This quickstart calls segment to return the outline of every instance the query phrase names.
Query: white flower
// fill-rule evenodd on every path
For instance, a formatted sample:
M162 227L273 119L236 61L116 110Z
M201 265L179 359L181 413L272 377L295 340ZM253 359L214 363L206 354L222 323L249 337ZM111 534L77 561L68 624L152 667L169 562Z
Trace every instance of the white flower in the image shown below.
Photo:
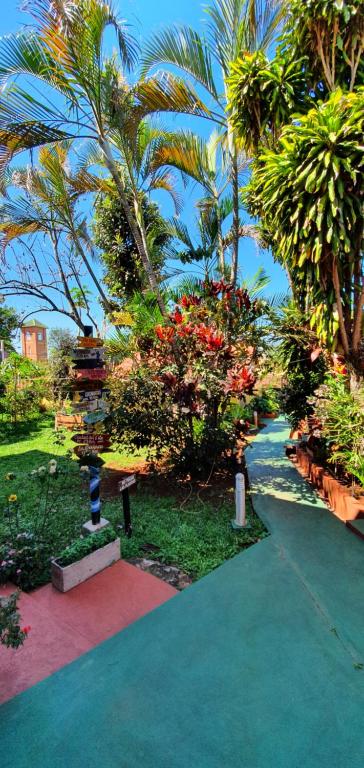
M57 463L55 459L53 459L49 461L49 467L57 467Z
M45 474L47 470L45 466L44 467L43 465L38 468L38 473L39 475L43 475Z
M49 473L50 475L54 475L57 471L57 466L53 465L50 465L49 468Z
M89 473L89 471L90 471L88 466L86 465L84 465L80 467L80 472L83 473Z

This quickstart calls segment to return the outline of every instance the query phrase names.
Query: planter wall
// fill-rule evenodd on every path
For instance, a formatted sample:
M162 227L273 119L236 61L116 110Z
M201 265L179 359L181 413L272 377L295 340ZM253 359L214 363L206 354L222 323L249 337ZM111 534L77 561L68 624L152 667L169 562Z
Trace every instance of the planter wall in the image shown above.
M344 485L322 467L314 462L312 452L297 446L295 458L295 462L299 466L302 473L322 494L329 504L335 515L345 522L348 520L353 520L359 517L364 517L364 496L358 499L352 496L349 488Z
M62 568L55 559L52 563L51 574L53 586L62 592L68 591L104 569L120 559L120 540L119 538L114 541L95 551L80 560Z

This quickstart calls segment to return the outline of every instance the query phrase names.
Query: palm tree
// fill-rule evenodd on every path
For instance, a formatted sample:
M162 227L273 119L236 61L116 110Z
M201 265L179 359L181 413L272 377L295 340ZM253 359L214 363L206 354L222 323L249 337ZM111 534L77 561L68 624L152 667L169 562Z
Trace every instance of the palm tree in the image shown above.
M146 46L143 58L142 74L146 77L157 65L166 64L178 67L206 93L209 103L207 107L211 117L218 123L227 159L232 192L233 213L231 242L232 250L231 280L235 285L237 278L240 231L239 204L239 169L241 158L237 139L232 123L227 96L227 79L230 73L231 62L235 61L243 51L251 53L259 50L268 51L285 13L285 0L214 0L213 4L207 8L208 20L206 35L201 35L190 26L175 26L155 35ZM186 87L192 87L186 79Z
M4 168L17 152L67 140L87 139L96 143L102 158L115 184L151 288L157 298L162 314L167 315L157 278L149 254L146 230L134 175L135 167L130 165L130 158L135 156L141 125L148 114L166 110L192 113L207 117L208 112L193 88L172 74L156 75L132 87L126 84L123 73L132 70L137 64L137 47L126 26L103 0L65 0L61 3L48 0L29 0L28 7L34 17L34 28L24 28L19 34L8 36L0 40L0 83L2 90L0 101L0 165ZM118 42L118 59L105 59L103 47L104 32L109 25L115 30ZM17 78L27 76L26 88L19 85ZM167 182L162 173L159 177L160 187ZM39 96L39 81L42 85L42 92ZM63 104L58 106L60 96Z
M65 235L75 253L85 266L97 290L105 310L110 311L111 305L91 264L88 250L94 258L95 254L88 234L84 214L77 210L76 205L81 195L98 190L101 184L105 184L104 180L97 180L92 177L82 163L78 162L72 171L68 142L64 142L52 147L42 147L39 151L39 167L33 167L8 169L7 176L8 183L4 189L4 196L0 206L0 242L3 249L14 239L18 240L26 235L36 233L45 233L49 238L54 256L69 304L76 309L67 282L59 248L61 235ZM21 194L11 198L9 193L11 187L21 190Z

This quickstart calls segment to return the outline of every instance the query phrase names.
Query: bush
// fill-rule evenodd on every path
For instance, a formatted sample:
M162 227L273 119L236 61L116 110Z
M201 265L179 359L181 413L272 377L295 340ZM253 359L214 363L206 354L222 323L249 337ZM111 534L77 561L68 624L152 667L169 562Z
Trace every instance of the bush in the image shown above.
M255 410L259 413L277 413L280 409L280 391L272 387L268 387L262 390L260 394L256 396L250 401L250 405L253 411Z
M364 486L364 387L362 383L354 392L349 390L347 376L338 374L327 377L324 384L316 391L314 398L310 399L310 404L317 422L314 431L316 438L323 437L326 443L328 463L335 464L340 474L351 477Z
M14 592L8 597L4 598L0 598L0 643L6 647L17 648L21 646L24 642L31 627L25 627L21 628L20 623L20 615L18 611L17 604L19 597L19 592Z
M251 392L255 382L253 370L259 341L256 319L264 313L263 302L251 302L246 290L233 287L222 281L206 281L194 295L183 295L165 323L157 324L152 336L148 330L148 345L143 344L144 338L139 339L140 360L136 369L120 378L117 372L109 381L113 403L112 414L108 426L116 440L123 446L131 450L147 448L151 457L159 459L166 453L173 467L186 474L199 474L205 471L210 472L217 461L233 445L233 426L226 417L231 397L242 398Z

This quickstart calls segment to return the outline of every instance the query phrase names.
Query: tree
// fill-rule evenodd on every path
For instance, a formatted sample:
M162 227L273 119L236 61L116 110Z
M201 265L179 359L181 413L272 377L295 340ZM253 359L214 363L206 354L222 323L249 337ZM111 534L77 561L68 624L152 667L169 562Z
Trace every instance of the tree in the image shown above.
M125 25L102 0L80 0L76 3L53 3L48 0L30 0L28 6L34 17L34 26L2 39L0 46L0 77L3 87L0 103L0 137L2 164L7 164L16 152L66 140L88 139L96 162L103 161L114 182L151 288L157 298L162 312L167 314L159 288L158 279L151 261L139 192L141 179L148 182L148 188L170 188L170 180L166 173L149 173L151 148L161 140L161 132L155 131L144 118L154 112L168 110L206 115L206 109L193 89L173 75L154 76L129 88L123 75L137 65L137 48ZM103 49L104 33L107 27L114 28L118 43L118 57L107 58ZM39 97L37 81L47 84L47 97ZM29 79L24 90L16 81L18 75ZM28 91L35 78L36 82L33 91ZM59 107L59 96L63 96L63 105ZM51 94L58 96L52 103Z
M84 213L77 205L80 197L86 193L97 191L103 182L95 179L88 173L82 162L74 163L76 168L72 169L69 143L64 142L52 147L42 147L38 154L39 167L29 166L24 169L8 169L6 186L0 208L0 222L1 244L5 251L11 241L36 233L43 233L48 236L64 293L76 320L77 316L76 306L72 299L61 258L61 242L65 240L70 251L85 267L97 291L103 306L106 311L110 308L109 302L92 266L88 252L95 258L95 254L87 229ZM16 188L18 194L11 198L10 193L11 188ZM74 274L77 280L77 269Z
M124 301L131 298L135 292L145 289L148 285L133 234L131 230L122 205L114 187L112 194L100 193L97 198L94 209L93 232L96 246L101 250L101 258L105 267L104 281L111 295L118 300ZM144 195L141 203L152 263L156 273L160 274L165 262L165 250L170 240L165 221L160 214L158 206Z
M189 26L176 26L155 35L147 45L143 57L143 73L147 74L154 67L161 64L168 64L176 66L203 88L209 101L209 115L219 125L220 139L224 147L229 180L231 184L232 194L231 280L235 285L237 278L240 231L239 200L240 168L242 160L242 154L239 148L229 106L227 102L227 78L230 72L230 64L237 59L242 50L253 52L259 50L266 51L272 42L285 13L285 4L279 0L217 0L206 9L209 17L207 35L203 36Z
M300 309L309 312L311 327L328 348L343 353L357 375L362 372L362 336L364 293L362 253L364 232L363 203L363 94L364 70L362 53L364 48L364 6L360 0L348 3L330 0L292 0L277 55L273 63L255 61L256 81L249 79L249 69L252 64L244 54L232 66L229 80L231 108L234 122L242 143L250 143L256 152L252 178L244 197L251 214L260 216L265 239L271 245L274 255L287 268L293 293ZM253 108L251 115L247 115L247 101L251 97ZM281 78L275 79L275 72L281 71Z
M251 210L262 216L270 232L275 256L289 269L297 298L301 305L310 307L310 323L320 337L321 341L334 351L341 351L359 373L361 366L361 346L364 299L363 266L362 258L364 239L364 155L362 143L364 124L364 108L361 94L344 94L339 90L332 94L328 101L314 108L297 123L287 126L283 131L276 150L263 150L256 161L253 178L248 194L251 202Z
M83 332L83 323L79 309L71 291L73 287L82 288L82 278L86 276L83 262L69 249L69 245L55 234L51 249L44 246L44 235L40 234L29 238L21 238L14 249L9 245L8 252L12 253L0 266L0 290L5 297L20 296L28 297L37 302L37 311L52 312L60 313L72 320ZM90 322L97 328L96 322L92 317L90 308L87 303L87 314ZM22 319L29 316L33 313L29 307Z
M4 341L4 347L7 352L13 351L13 338L20 325L20 320L15 311L15 310L9 307L0 306L0 341Z
M76 345L76 338L69 330L61 328L55 328L50 331L48 340L49 356L48 362L49 378L54 400L62 401L66 396L69 390L70 370L72 362L72 352Z

